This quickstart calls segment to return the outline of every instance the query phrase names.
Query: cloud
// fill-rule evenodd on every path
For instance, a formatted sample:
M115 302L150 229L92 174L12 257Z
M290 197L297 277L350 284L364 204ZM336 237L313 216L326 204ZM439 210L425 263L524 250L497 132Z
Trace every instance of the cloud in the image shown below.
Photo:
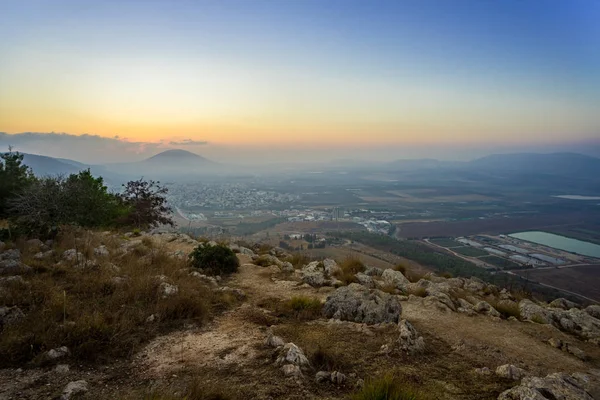
M156 142L132 141L117 135L110 137L104 137L92 134L72 135L74 134L52 132L48 133L30 132L11 134L0 132L0 151L4 151L10 146L20 152L45 155L53 157L67 158L86 163L95 164L141 160L175 146L190 145L204 145L208 142L189 139L179 141L171 138Z
M186 140L178 141L172 141L168 144L173 145L179 146L196 145L205 145L209 143L206 141L201 141L189 139L184 139Z

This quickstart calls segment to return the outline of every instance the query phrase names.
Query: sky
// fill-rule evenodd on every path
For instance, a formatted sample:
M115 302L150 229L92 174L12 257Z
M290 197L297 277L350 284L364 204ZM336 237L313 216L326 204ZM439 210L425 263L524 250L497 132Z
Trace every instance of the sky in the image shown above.
M100 1L24 0L0 2L0 132L63 132L127 143L150 144L152 148L184 147L197 152L229 152L234 159L236 149L292 148L373 150L432 149L469 153L471 149L542 148L600 140L600 2L592 0L528 0L478 1L457 0L367 1L339 0Z

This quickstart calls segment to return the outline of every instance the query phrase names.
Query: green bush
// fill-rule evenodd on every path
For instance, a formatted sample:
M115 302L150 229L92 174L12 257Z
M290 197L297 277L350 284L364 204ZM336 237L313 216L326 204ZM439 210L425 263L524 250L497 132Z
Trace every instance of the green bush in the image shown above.
M213 246L205 245L201 245L195 248L193 252L189 256L193 267L200 268L206 272L213 275L230 274L238 271L239 265L239 260L233 251L226 246L221 244Z

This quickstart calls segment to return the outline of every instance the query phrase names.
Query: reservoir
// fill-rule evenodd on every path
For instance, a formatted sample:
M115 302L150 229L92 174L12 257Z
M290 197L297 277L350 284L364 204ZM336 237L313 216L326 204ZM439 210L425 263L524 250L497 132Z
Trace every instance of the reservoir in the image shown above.
M545 232L537 231L527 231L508 235L508 236L562 250L587 256L600 258L600 245L595 244Z

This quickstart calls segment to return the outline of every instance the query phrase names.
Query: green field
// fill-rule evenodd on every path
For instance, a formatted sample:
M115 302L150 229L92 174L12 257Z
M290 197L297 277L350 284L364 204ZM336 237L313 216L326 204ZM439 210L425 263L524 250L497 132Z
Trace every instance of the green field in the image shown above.
M440 238L438 239L434 239L428 240L432 243L443 247L450 248L455 247L462 246L462 244L452 239L448 238Z
M486 255L490 254L483 250L476 248L468 246L454 248L451 250L459 254L470 257L475 257L488 256Z
M481 260L492 265L499 267L503 269L520 269L524 268L521 265L507 259L501 258L501 257L490 255L492 256L488 256L479 258Z

